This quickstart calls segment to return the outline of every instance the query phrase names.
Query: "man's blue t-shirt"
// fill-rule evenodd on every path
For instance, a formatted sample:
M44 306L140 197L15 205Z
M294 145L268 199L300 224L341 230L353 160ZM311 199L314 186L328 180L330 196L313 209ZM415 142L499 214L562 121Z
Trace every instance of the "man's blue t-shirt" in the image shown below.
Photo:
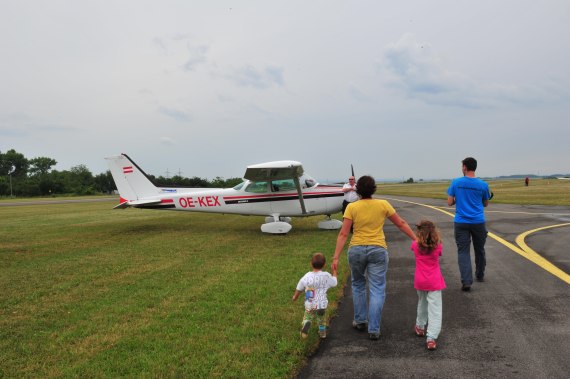
M464 176L453 180L447 192L449 196L455 197L456 205L456 211L454 221L457 223L463 223L476 224L485 222L483 200L489 200L490 197L488 184L479 178L473 178Z

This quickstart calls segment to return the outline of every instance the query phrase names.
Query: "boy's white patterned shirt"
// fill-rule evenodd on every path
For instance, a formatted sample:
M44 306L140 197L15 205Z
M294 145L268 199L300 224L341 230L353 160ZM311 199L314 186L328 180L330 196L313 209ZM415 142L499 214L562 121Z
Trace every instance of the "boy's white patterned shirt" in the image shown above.
M328 307L328 301L326 293L328 289L337 285L337 278L332 276L330 273L323 271L316 272L312 271L305 274L298 283L296 289L299 291L305 291L305 310L324 309Z

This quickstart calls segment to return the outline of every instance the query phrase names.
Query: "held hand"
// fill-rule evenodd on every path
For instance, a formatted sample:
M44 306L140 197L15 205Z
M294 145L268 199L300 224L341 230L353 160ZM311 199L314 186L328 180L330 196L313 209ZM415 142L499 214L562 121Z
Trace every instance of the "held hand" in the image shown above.
M332 269L333 273L336 273L338 269L338 258L334 258L331 266L331 271Z

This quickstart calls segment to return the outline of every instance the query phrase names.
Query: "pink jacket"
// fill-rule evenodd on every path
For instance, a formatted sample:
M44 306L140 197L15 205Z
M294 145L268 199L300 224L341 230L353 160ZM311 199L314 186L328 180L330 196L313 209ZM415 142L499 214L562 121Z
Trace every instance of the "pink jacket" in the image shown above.
M411 250L414 252L416 260L416 266L414 280L414 287L416 290L427 291L437 291L446 288L445 282L440 269L439 262L439 258L442 254L443 245L440 244L428 254L422 254L416 241L414 241L411 246Z

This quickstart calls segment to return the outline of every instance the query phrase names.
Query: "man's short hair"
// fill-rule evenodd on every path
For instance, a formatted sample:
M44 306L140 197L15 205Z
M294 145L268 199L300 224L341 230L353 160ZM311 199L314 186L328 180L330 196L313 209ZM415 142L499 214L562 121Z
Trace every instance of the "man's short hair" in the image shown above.
M463 165L470 171L475 171L477 167L477 163L476 159L471 157L466 157L462 162Z
M311 264L313 268L318 269L322 269L324 266L326 262L326 260L325 256L321 253L315 253L312 258L311 260Z

